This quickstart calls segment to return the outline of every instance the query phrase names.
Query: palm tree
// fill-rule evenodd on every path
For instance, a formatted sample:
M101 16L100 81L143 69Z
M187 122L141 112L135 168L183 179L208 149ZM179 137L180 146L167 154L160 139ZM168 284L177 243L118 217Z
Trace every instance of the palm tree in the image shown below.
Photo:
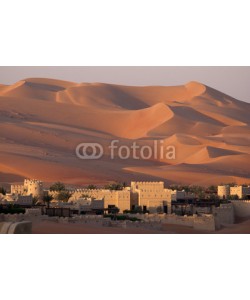
M47 203L47 208L49 208L50 204L50 203L53 199L53 197L51 195L47 194L48 195L44 195L43 198L44 203Z
M50 189L49 187L50 191L55 191L59 192L67 190L66 189L64 183L58 182L54 183L51 187L50 185Z
M92 189L97 189L97 186L92 184L90 185L88 185L87 188L88 189L94 190Z
M6 195L6 190L2 187L0 187L0 193L3 193L1 194Z
M67 202L71 195L70 194L68 191L60 191L56 196L56 200L60 201Z

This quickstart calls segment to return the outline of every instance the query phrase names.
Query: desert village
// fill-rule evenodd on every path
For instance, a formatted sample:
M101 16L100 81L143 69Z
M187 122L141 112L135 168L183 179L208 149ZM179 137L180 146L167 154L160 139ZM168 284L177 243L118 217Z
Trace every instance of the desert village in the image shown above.
M101 231L103 227L122 228L126 232L126 228L137 228L161 231L164 224L180 225L202 231L213 232L218 230L222 227L234 224L236 218L243 218L250 217L250 186L238 186L222 185L217 187L217 192L204 199L189 191L165 188L164 182L131 182L131 186L120 186L104 188L99 188L92 186L82 189L66 189L63 184L59 183L54 184L54 188L45 189L42 181L32 179L25 179L23 184L13 184L9 193L0 193L0 200L1 209L0 216L0 233L32 233L32 225L37 223L50 222L67 224L76 223L82 226L93 226Z
M241 226L243 218L249 218L249 224L245 228L250 232L250 203L249 160L250 156L249 137L250 133L249 112L250 104L239 100L198 81L190 81L181 85L161 86L138 86L116 85L108 83L67 81L59 79L30 77L9 85L1 85L0 91L2 119L1 142L1 181L4 185L0 199L0 218L2 232L23 231L15 225L23 221L32 233L43 232L46 224L48 233L55 233L52 227L63 228L64 233L73 227L78 227L78 232L95 233L112 232L132 233L145 232L149 233L220 232ZM172 158L168 156L168 148L176 150ZM90 184L111 183L103 187ZM126 183L111 184L115 181L126 181ZM27 179L23 178L37 178L42 180ZM65 182L66 186L56 180Z

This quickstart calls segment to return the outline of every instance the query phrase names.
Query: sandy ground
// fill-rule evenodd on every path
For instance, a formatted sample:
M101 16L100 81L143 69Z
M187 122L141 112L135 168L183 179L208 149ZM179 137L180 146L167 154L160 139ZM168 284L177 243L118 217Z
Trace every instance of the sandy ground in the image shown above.
M44 221L39 223L33 223L32 230L33 234L250 234L250 218L244 219L238 219L236 223L220 229L215 231L215 232L199 230L194 230L193 228L179 225L164 224L161 230L150 229L136 228L128 228L102 227L98 227L93 225L85 224L79 224L73 223L65 224L52 222L48 221Z
M138 233L145 234L158 234L162 233L161 231L153 230L134 229L129 228L125 229L121 228L101 227L92 226L87 224L62 224L51 222L42 222L40 223L34 223L33 226L33 233L38 234L134 234Z
M164 179L168 182L205 185L226 182L246 183L250 181L250 104L238 100L197 82L174 87L152 86L141 87L94 83L78 83L47 79L31 79L22 80L10 86L0 86L0 118L1 122L0 143L0 182L21 181L22 178L38 178L46 182L61 181L71 184L84 185L92 183L103 183L108 181L155 180ZM139 146L153 146L155 140L162 140L166 155L162 159L158 152L157 158L152 160L133 159L132 155L126 160L118 159L118 151L115 152L115 159L111 161L109 145L113 139L119 140L119 146L124 145L130 147L135 140ZM89 160L79 160L75 154L76 145L83 142L100 143L104 148L104 156L97 161ZM175 160L168 160L166 146L175 146Z
M182 226L174 225L169 225L167 224L163 226L163 230L159 230L138 228L129 228L123 229L125 228L103 227L99 227L93 226L86 224L62 224L51 222L46 221L39 223L33 223L33 233L36 234L173 234L180 233L184 234L201 233L208 233L203 231L196 231L191 228Z
M248 219L241 219L237 220L237 223L230 226L225 227L216 232L216 233L225 234L250 234L250 219L246 218Z

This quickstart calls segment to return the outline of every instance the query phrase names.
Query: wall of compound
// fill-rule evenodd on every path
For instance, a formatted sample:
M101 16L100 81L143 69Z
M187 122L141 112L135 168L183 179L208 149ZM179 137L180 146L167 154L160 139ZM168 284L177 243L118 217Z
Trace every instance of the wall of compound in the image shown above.
M243 218L250 217L250 201L248 200L232 200L231 202L233 206L234 210L235 217Z
M228 185L224 185L222 186L218 186L217 189L217 193L218 195L221 199L226 198L230 195L230 186Z
M24 192L24 186L22 185L11 185L11 194L18 194L22 195Z
M213 207L213 214L215 219L215 223L216 229L222 228L221 227L221 226L229 224L233 224L235 220L234 215L234 208L231 202L228 204L221 204L220 207Z
M210 231L215 231L216 228L215 223L215 219L213 215L205 215L199 216L195 215L191 216L180 216L173 214L170 215L166 214L137 214L135 215L131 214L131 217L136 216L137 218L142 220L147 223L152 223L156 222L157 223L166 224L179 225L193 228L197 230Z
M116 191L107 190L103 189L79 189L74 192L69 200L70 201L76 201L80 196L81 198L83 194L84 195L95 198L96 199L103 199L104 201L104 208L108 208L109 205L114 205L120 209L120 212L123 212L125 210L130 210L131 205L130 200L130 191L126 190Z
M204 230L211 231L215 231L216 228L215 219L213 215L204 215L200 217L201 216L197 216L193 215L194 219L193 228L197 230Z

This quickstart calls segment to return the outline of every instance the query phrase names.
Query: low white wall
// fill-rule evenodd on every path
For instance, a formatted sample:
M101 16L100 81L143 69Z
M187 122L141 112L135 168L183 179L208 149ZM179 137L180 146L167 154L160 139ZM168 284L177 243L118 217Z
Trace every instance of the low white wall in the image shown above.
M3 234L31 234L32 232L32 223L27 221L23 221L25 222L6 222L0 223L0 233Z
M47 215L43 215L37 214L38 212L34 213L36 214L31 213L19 214L0 214L0 222L20 222L24 221L39 222L43 220L45 220L49 218Z
M25 211L25 215L32 216L41 216L42 214L42 209L40 208L26 208Z
M129 214L129 216L138 218L144 222L131 222L127 221L125 226L134 227L152 228L154 227L158 229L164 224L168 224L179 225L190 227L199 230L204 230L213 231L220 228L223 224L233 224L234 220L234 204L227 204L214 209L212 214L207 214L188 216L180 216L173 214ZM27 210L25 214L0 214L0 220L7 222L20 222L22 221L39 222L46 220L62 223L85 223L92 224L98 226L107 226L106 223L111 221L110 219L97 215L79 215L69 218L49 217L45 215L40 215L40 211L34 210ZM247 201L247 205L250 217L250 201ZM245 208L239 207L244 211ZM115 226L119 226L115 224L111 223ZM120 221L116 223L123 223ZM237 205L239 206L239 202Z
M204 214L200 216L196 215L190 216L179 216L174 214L168 215L170 214L137 214L135 215L130 215L132 216L136 216L137 218L142 220L147 223L156 222L158 222L162 224L167 224L180 225L193 228L199 230L215 231L215 220L214 216L210 214L211 215Z

